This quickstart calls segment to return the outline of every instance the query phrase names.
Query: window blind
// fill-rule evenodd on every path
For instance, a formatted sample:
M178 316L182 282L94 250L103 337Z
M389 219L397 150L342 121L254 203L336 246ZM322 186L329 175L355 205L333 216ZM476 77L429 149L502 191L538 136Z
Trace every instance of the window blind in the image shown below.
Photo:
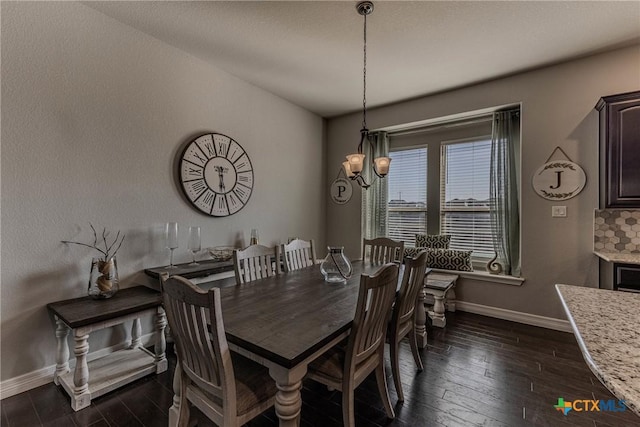
M480 139L468 141L443 143L441 147L441 170L440 195L441 233L451 234L450 249L473 250L473 258L491 258L493 254L493 248L489 207L489 182L491 151L491 141L489 136Z
M390 239L405 241L405 245L414 246L416 233L426 233L427 218L427 147L390 151L389 156L392 160L388 181L388 203L387 234Z

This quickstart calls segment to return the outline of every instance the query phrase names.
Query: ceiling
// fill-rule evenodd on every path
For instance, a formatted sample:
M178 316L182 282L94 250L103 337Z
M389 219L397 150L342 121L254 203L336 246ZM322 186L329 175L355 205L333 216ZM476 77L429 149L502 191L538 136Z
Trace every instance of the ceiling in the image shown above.
M634 1L374 1L375 10L367 19L367 107L374 107L469 85L614 48L640 43L640 1ZM238 77L324 117L331 117L362 109L363 73L363 17L356 12L356 1L192 1L165 2L145 1L91 1L84 4L205 61Z

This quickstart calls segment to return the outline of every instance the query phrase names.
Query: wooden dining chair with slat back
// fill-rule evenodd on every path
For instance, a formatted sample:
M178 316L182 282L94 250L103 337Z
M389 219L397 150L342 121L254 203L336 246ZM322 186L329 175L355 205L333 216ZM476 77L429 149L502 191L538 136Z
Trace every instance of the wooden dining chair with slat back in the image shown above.
M400 288L396 296L388 332L388 338L393 379L399 401L403 403L404 399L400 375L398 355L400 342L403 338L408 336L412 354L419 371L424 370L418 349L415 328L416 307L419 293L423 290L427 261L427 251L423 250L413 258L407 257L404 261L404 271Z
M283 244L281 250L283 257L284 272L296 270L316 264L316 255L313 240L307 241L296 239L287 244Z
M361 275L360 285L355 314L348 339L328 350L309 365L308 374L310 378L330 387L342 390L342 400L343 422L346 427L355 426L354 405L354 389L364 381L371 372L375 372L379 393L388 417L393 419L395 415L391 405L386 382L384 354L385 339L397 285L399 266L393 262L383 265L373 276Z
M220 291L217 287L205 292L180 275L162 279L162 298L175 344L180 374L178 427L189 426L190 404L196 407L218 426L241 426L274 405L277 388L266 368L244 357L231 352L226 339L221 308Z
M261 245L252 245L242 250L234 250L233 255L234 270L237 284L240 284L264 278L273 276L280 273L280 249L278 244L274 247L269 247Z
M404 241L396 241L392 239L383 237L373 239L363 239L363 243L362 256L364 261L375 264L382 264L390 262L402 262L404 251Z

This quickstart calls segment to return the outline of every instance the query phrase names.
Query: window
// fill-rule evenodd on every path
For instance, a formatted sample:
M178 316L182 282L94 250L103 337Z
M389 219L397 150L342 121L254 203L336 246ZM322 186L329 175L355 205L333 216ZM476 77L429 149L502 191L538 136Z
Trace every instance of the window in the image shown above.
M427 147L391 151L389 156L392 160L391 172L388 176L388 215L387 234L391 239L404 241L406 245L413 246L415 241L415 234L424 233L427 228Z
M489 179L491 155L491 137L483 135L489 128L474 128L462 139L446 140L452 134L442 133L433 136L427 135L419 138L413 137L411 146L391 147L392 166L388 175L387 236L395 240L404 241L406 246L413 247L415 243L415 235L419 233L434 234L448 234L452 235L450 249L471 250L473 259L481 263L494 256L489 199ZM423 141L422 145L415 145L419 140Z
M443 142L441 146L440 212L441 220L440 227L441 233L452 235L450 249L456 249L473 250L473 258L491 258L493 254L493 247L489 200L490 186L491 136L456 142Z
M393 160L385 185L387 196L374 206L366 206L362 216L369 215L367 209L384 210L385 216L379 215L380 223L378 234L405 242L406 248L415 246L415 233L452 235L450 249L471 250L474 263L479 267L498 253L497 261L502 264L505 274L520 277L520 226L519 202L520 176L520 108L515 105L494 111L483 110L394 126L379 130L388 136L389 155Z

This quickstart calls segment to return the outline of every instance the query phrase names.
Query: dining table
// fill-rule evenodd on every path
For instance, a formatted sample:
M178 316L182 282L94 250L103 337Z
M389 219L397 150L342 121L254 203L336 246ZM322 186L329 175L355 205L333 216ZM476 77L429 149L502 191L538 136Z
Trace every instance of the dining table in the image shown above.
M227 341L231 349L266 367L277 386L275 410L280 426L299 426L302 405L301 388L309 363L348 336L355 312L361 274L373 275L383 265L352 261L353 271L345 283L329 283L325 281L318 264L300 269L245 283L220 288L222 312ZM176 425L179 411L179 365L174 380L174 400L170 412L170 426ZM216 286L205 282L198 285L203 288ZM402 269L399 273L399 285L402 277Z

